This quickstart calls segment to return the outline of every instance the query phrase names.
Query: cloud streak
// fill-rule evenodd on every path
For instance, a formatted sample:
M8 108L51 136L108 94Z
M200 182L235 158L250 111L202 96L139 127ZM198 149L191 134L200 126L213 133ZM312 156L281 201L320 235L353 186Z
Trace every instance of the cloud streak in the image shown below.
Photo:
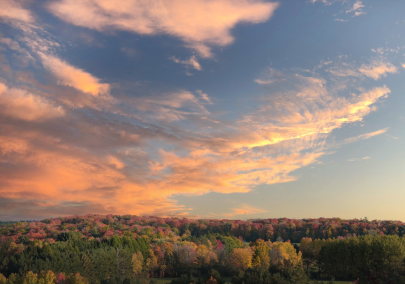
M101 83L99 79L84 71L80 69L74 67L70 65L64 61L54 56L49 55L39 52L44 67L48 69L58 80L58 84L72 87L83 92L88 93L94 96L98 96L100 94L106 94L109 90L109 85Z

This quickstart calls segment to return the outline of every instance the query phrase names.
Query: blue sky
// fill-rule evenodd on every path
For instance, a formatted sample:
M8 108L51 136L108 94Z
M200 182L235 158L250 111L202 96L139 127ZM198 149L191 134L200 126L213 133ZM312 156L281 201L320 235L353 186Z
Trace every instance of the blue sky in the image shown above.
M303 218L330 217L405 220L402 205L404 198L404 116L405 22L403 15L405 4L399 1L318 0L298 1L230 0L160 1L126 0L117 5L105 0L89 0L25 1L1 0L0 31L0 219L13 220L90 213L103 213L240 219L274 217Z

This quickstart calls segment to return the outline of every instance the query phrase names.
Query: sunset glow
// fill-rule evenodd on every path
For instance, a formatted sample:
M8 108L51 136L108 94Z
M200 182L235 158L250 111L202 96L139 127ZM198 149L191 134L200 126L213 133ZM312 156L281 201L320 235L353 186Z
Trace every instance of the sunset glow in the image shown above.
M0 220L34 219L92 213L239 219L269 217L305 218L331 217L405 220L403 205L405 199L404 180L405 96L405 21L403 15L405 2L399 1L390 6L385 1L319 0L288 1L246 0L172 0L168 1L126 0L116 2L103 0L72 0L34 1L0 0L0 78Z

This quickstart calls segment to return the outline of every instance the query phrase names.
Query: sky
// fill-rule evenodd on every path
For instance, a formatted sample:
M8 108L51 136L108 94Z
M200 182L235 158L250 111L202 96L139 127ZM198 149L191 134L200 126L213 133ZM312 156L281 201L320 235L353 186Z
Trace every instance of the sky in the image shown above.
M28 220L79 214L125 214L223 219L339 217L405 221L403 206L405 198L405 113L405 16L405 0L277 0L123 0L118 2L105 0L56 0L52 1L0 0L0 164L0 220Z

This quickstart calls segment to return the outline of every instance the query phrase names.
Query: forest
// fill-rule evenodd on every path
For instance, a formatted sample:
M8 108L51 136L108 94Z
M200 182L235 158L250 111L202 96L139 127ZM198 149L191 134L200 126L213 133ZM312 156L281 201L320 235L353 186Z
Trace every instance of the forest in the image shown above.
M338 280L350 283L405 283L405 224L397 221L385 221L361 219L345 220L338 218L298 219L267 219L247 220L164 218L151 216L113 215L96 215L62 217L47 219L41 221L7 222L0 224L0 284L13 283L17 284L54 283L62 284L97 283L146 283L197 284L229 282L235 284L266 283L323 283ZM166 278L168 282L156 282Z

